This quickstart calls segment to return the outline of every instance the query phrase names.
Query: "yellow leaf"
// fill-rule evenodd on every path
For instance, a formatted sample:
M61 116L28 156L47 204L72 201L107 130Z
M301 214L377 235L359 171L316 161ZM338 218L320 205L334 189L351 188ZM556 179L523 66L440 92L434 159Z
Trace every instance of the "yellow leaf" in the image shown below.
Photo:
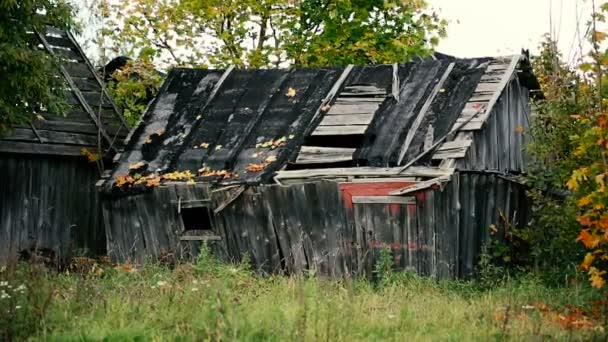
M592 253L587 253L582 264L578 267L583 270L588 270L591 265L595 259L595 258Z
M594 39L599 43L600 43L607 39L608 38L608 34L607 34L604 32L600 31L596 31L594 35Z
M294 88L290 87L287 92L286 95L288 97L292 98L296 96L296 90Z
M222 145L217 145L215 148L215 150L221 150L222 149Z
M44 121L46 120L42 115L38 114L37 116L36 114L36 119L39 121Z
M586 196L580 199L579 198L578 204L580 207L584 207L588 205L592 202L591 196Z
M521 134L525 132L525 128L521 125L518 125L515 130L517 133Z
M146 164L142 161L135 163L129 165L129 170L136 170L142 168Z
M566 184L569 190L576 191L578 190L580 185L579 184L577 180L573 177L568 180L567 184Z

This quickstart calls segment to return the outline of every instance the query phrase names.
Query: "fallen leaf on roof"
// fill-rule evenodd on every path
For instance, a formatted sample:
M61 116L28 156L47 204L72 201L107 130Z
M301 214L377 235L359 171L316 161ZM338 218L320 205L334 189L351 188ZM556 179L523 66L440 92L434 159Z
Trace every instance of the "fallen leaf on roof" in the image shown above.
M222 145L217 145L215 148L215 150L221 150L222 149Z
M144 141L144 144L148 144L152 143L152 140L149 135Z
M36 119L39 121L44 121L46 120L42 115L38 114L37 116L36 114Z
M165 130L159 130L153 133L154 134L155 134L159 136L162 136L165 132Z
M286 95L288 97L292 98L296 96L296 90L294 88L290 87L287 92Z
M330 105L326 105L322 107L321 106L321 111L324 112L326 112L330 110L331 108L331 106Z
M246 170L252 172L258 172L264 170L267 165L263 163L264 164L254 164L252 163L247 166Z
M200 146L201 148L205 148L205 149L209 148L209 145L211 144L207 143L201 143Z
M101 158L99 154L97 153L92 152L86 148L82 148L80 151L81 155L86 156L88 161L92 163L95 162L99 161Z
M129 165L129 170L137 170L145 166L146 164L145 162L141 161L140 162L134 163Z
M267 163L271 163L276 161L277 160L276 156L270 156L266 158L265 161Z
M258 153L254 153L253 155L252 153L252 158L256 158L260 155Z
M296 137L294 136L296 135L292 134L291 135L290 134L288 138L290 139L290 140Z
M196 118L196 120L200 120L202 117L202 115L198 115Z

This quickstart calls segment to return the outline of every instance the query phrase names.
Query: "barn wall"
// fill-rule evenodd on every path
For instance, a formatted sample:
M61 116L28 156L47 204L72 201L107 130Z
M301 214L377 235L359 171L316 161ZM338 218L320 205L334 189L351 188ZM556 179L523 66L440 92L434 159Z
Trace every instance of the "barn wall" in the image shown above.
M497 175L471 172L465 173L456 173L450 182L443 189L435 191L433 195L434 218L427 215L421 220L435 220L435 235L434 240L436 253L433 273L439 278L467 278L473 274L477 266L482 248L490 239L490 226L495 225L498 230L496 237L503 235L508 225L520 227L528 223L529 209L524 187L518 184ZM429 194L433 191L426 191L427 203Z
M529 91L520 85L519 79L515 75L494 107L489 117L481 130L474 131L473 143L464 158L459 160L457 165L459 169L476 170L495 170L505 172L522 172L526 170L525 147L528 140L530 107L529 100Z
M340 183L325 181L287 186L269 186L249 187L215 217L215 232L223 240L211 243L216 254L230 260L239 260L247 253L255 267L262 273L299 273L310 271L320 275L335 277L354 275L371 275L380 250L386 246L391 248L398 269L411 269L422 275L443 278L467 277L475 270L482 244L488 240L490 223L501 227L501 212L517 223L525 223L525 203L524 190L518 185L497 176L478 173L458 173L443 188L425 190L413 195L411 204L351 204ZM113 259L119 261L142 262L148 257L157 258L167 254L191 260L197 253L200 243L180 241L181 223L175 203L180 196L184 202L212 197L215 207L235 195L231 191L210 193L194 186L178 185L158 188L151 193L108 200L104 201L104 216L108 237L108 252Z
M35 248L54 254L58 261L66 261L71 253L79 249L84 249L93 254L103 253L105 249L105 239L100 219L99 197L95 188L95 183L99 175L96 167L81 158L32 156L17 156L6 154L0 156L0 264L4 264L15 257L22 251Z

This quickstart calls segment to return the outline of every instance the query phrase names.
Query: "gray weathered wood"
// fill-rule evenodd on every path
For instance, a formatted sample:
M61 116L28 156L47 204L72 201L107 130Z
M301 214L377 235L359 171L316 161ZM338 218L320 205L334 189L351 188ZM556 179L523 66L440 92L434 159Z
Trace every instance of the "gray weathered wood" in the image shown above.
M315 136L329 136L350 135L363 135L368 127L367 125L352 125L350 126L320 126L310 135Z
M410 145L414 138L417 133L419 127L430 108L435 98L442 88L445 82L454 68L455 64L453 61L447 68L442 76L437 83L432 92L428 97L419 112L417 116L409 130L402 147L399 156L397 164L401 164Z
M348 115L326 115L323 119L319 125L322 126L332 126L365 125L369 125L373 119L374 114L352 114Z
M355 103L349 104L340 104L332 106L326 115L334 115L357 114L371 114L375 113L379 106L379 103L369 102L364 102L356 104Z
M329 179L337 177L346 177L350 176L357 177L387 177L391 176L406 177L438 177L452 174L454 169L442 169L431 167L423 167L413 166L402 172L402 168L397 167L393 168L364 167L344 168L313 169L307 170L301 170L279 171L275 177L277 180L286 179L326 178Z
M296 162L296 164L309 164L332 163L352 160L352 156L356 149L352 148L334 148L326 147L306 146L302 146L298 155Z

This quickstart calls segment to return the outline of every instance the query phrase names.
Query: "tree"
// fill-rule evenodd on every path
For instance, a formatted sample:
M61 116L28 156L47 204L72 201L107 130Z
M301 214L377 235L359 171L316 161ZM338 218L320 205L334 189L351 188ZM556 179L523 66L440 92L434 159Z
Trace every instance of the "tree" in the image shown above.
M376 1L370 0L136 0L128 2L106 4L108 20L105 29L116 50L127 47L127 54L135 56L142 50L153 50L155 64L163 66L202 66L225 67L229 65L254 68L288 65L311 66L342 65L352 63L381 63L404 62L414 56L427 56L445 33L446 22L433 13L427 13L427 4L422 0L401 1L395 0Z
M31 34L33 30L44 31L47 24L63 29L68 29L72 27L72 8L63 0L6 0L0 2L0 133L4 132L14 125L27 123L42 110L60 114L65 113L66 105L62 91L63 83L62 79L52 76L57 74L56 61L45 51L37 48L38 43Z
M446 21L442 20L435 13L427 14L425 1L408 1L388 0L384 1L364 0L302 0L297 10L298 20L288 26L286 33L286 42L285 47L289 60L298 66L316 66L405 62L416 56L429 56L441 38L445 36Z

